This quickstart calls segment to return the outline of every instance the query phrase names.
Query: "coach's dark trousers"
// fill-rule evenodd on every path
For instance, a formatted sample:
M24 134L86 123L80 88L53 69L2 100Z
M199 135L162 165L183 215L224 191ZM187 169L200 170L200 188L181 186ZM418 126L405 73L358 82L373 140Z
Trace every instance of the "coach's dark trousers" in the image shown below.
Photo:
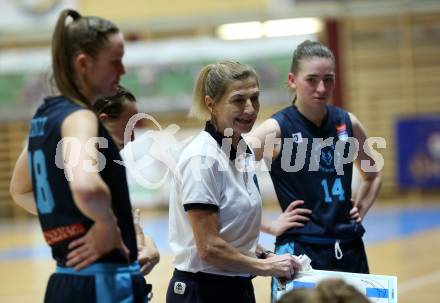
M233 277L203 273L193 273L181 271L175 269L173 276L168 286L166 303L223 303L227 302L242 303L255 303L254 289L250 277Z

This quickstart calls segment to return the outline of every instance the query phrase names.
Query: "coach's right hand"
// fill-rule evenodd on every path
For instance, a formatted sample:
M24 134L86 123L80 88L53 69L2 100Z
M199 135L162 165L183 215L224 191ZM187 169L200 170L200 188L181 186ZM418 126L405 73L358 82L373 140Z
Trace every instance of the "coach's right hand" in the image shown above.
M295 257L289 254L278 255L272 254L264 260L269 267L269 275L275 277L280 278L284 278L288 280L293 279L294 274L300 270L301 266Z

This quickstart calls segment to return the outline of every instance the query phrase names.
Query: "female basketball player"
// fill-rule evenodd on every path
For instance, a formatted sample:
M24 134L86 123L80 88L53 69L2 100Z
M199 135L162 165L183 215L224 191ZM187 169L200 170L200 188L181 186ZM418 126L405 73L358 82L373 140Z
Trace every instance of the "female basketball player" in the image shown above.
M305 41L298 46L293 54L291 69L288 75L288 86L296 92L293 104L275 114L269 119L265 121L250 135L258 138L263 144L254 148L257 160L262 159L264 151L262 147L270 137L281 138L280 142L272 142L275 150L265 159L271 162L270 173L282 211L288 209L292 200L304 200L302 207L311 210L310 220L305 223L303 227L292 227L277 237L275 249L276 253L305 254L311 258L313 268L318 269L365 273L369 272L362 236L365 231L361 222L374 202L380 190L381 178L372 156L372 151L368 144L364 144L367 138L364 128L358 119L352 114L330 104L336 80L334 55L326 46L318 42ZM352 161L346 161L350 155L350 148L355 148L355 140L359 145L358 154L355 162L364 176L354 203L351 199ZM276 297L277 282L273 279L273 301ZM371 169L363 170L364 162L369 163Z
M73 10L65 9L59 16L52 39L52 58L54 78L60 95L46 98L33 117L30 129L26 156L19 158L15 171L20 177L11 180L11 192L26 193L33 190L40 222L46 241L50 246L58 267L49 279L44 302L146 302L146 289L137 259L136 239L124 168L112 160L121 160L118 148L91 108L92 104L100 97L116 94L119 80L126 70L122 62L124 52L124 39L118 28L110 21L97 17L86 17Z

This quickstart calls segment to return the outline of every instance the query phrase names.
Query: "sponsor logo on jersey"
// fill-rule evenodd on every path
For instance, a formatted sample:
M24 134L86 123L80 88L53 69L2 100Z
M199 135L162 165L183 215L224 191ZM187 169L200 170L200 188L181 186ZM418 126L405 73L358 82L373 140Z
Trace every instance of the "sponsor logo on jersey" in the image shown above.
M347 128L345 124L340 124L342 125L337 125L336 127L338 139L342 141L346 141L348 139L348 135Z
M296 143L301 143L303 141L301 132L296 132L298 133L294 133L292 134L293 142Z
M49 245L53 245L65 240L68 239L72 238L81 234L83 234L86 232L86 228L81 224L71 224L73 225L63 226L57 227L49 230L45 230L43 234L46 241Z

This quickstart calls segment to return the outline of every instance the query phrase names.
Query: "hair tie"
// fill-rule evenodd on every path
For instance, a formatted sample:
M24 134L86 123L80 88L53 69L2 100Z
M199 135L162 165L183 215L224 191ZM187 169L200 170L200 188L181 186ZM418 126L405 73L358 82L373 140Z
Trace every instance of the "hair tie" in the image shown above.
M68 13L69 16L75 21L81 18L81 16L77 11L73 10L69 10Z

